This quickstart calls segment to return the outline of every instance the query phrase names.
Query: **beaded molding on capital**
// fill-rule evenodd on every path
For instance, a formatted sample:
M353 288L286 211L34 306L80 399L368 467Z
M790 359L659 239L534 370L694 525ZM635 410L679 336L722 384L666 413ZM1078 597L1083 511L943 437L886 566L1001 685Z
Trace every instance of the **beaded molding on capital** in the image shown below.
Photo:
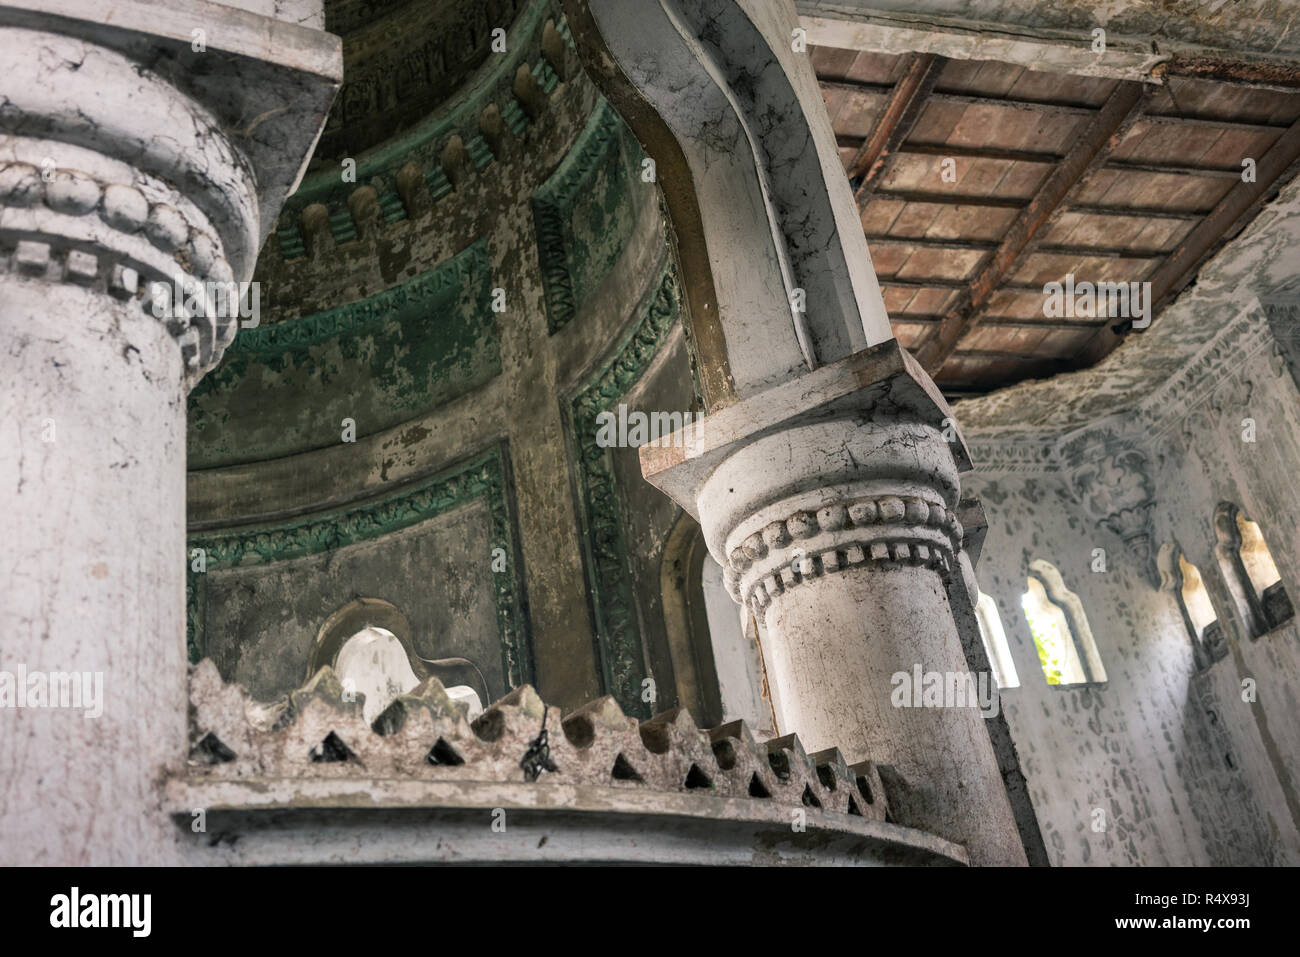
M724 578L731 596L760 616L776 597L804 582L826 575L869 563L889 562L932 567L948 574L962 543L963 530L955 512L938 502L914 496L885 495L795 512L785 519L769 523L730 548ZM729 542L745 534L744 528L730 535Z
M0 163L0 275L24 281L72 283L124 301L134 300L152 317L151 284L198 286L224 285L250 273L258 244L259 215L253 175L212 116L178 90L120 54L78 40L37 31L0 28L0 49L14 54L6 64L12 93L0 118L7 159ZM208 297L197 310L176 303L162 320L180 344L186 378L192 381L217 362L237 330L238 321L220 316ZM125 119L105 91L129 83L133 107Z
M876 766L870 760L848 766L837 748L807 755L796 734L758 743L742 720L707 731L698 729L685 709L673 709L643 723L626 716L609 695L569 713L545 705L530 685L519 687L469 722L464 704L453 701L435 677L394 700L370 725L362 718L363 694L347 695L332 669L324 666L304 686L271 705L254 702L241 685L225 685L210 658L191 668L190 700L191 751L186 772L188 781L265 781L281 779L375 780L382 779L512 783L531 782L539 788L582 785L745 799L884 821L889 806ZM546 752L538 753L539 735L545 726ZM524 769L533 760L535 775Z

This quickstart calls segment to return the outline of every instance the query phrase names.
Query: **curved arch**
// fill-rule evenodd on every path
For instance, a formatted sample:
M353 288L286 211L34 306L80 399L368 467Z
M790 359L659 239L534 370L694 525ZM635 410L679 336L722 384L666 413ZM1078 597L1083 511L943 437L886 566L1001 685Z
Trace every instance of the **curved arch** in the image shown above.
M669 532L660 562L660 583L664 619L679 704L686 707L707 727L722 722L722 706L716 666L709 637L707 612L700 584L707 551L700 526L689 514L683 511Z
M766 681L759 641L741 625L742 610L727 592L723 570L709 554L700 525L689 514L683 513L672 528L660 563L663 609L679 703L690 708L706 727L743 718L754 733L775 732L775 720L770 702L764 692Z
M393 635L402 646L417 677L423 679L429 674L414 648L411 625L406 615L392 603L382 599L370 597L359 597L345 604L329 616L319 629L308 658L306 678L310 679L321 667L334 665L343 646L352 637L369 626L379 628Z
M411 659L405 648L392 632L368 624L344 641L334 662L335 671L345 690L363 695L363 716L367 722L373 722L395 698L410 691L421 682L411 665Z
M794 20L783 7L740 0L711 0L683 5L675 0L630 4L605 0L565 0L566 15L591 74L667 174L662 178L688 288L712 293L703 303L691 294L692 326L705 325L697 344L703 378L725 368L730 375L730 394L706 396L709 410L892 338L880 290L808 58L789 49ZM801 291L804 308L791 308L795 290Z
M995 600L989 595L980 591L976 605L976 617L990 665L999 689L1019 688L1019 678L1011 655L1008 641Z

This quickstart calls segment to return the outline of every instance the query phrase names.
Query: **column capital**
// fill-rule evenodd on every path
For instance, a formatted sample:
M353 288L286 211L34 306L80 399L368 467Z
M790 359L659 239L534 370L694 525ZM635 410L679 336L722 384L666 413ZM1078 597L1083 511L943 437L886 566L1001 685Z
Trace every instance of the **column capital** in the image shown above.
M962 542L962 527L956 513L959 492L958 473L970 467L969 457L947 405L929 378L894 339L735 404L640 449L644 476L700 520L710 552L723 567L732 596L760 615L774 596L810 578L869 562L917 564L948 571Z
M70 283L101 292L160 319L180 344L185 380L191 384L218 361L237 330L239 315L211 301L211 290L250 279L260 247L285 196L296 186L340 78L338 39L325 34L213 3L185 1L168 10L130 0L115 6L111 24L102 23L103 9L85 0L0 3L0 51L5 65L5 107L0 112L0 273L7 281ZM202 283L208 297L155 308L153 284L177 285L191 289Z

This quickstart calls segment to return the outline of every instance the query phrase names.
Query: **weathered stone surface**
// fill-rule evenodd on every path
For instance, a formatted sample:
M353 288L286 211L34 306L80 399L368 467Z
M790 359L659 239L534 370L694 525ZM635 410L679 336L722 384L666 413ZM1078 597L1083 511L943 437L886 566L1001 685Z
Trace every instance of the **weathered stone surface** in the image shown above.
M183 845L180 852L189 863L329 861L336 852L339 833L372 834L369 861L526 859L521 846L493 836L492 815L499 812L508 835L519 819L529 835L540 829L560 846L541 860L567 860L572 843L585 835L586 859L732 863L966 863L965 851L937 838L889 823L885 788L870 761L849 767L835 748L809 756L793 734L758 745L743 721L701 732L684 709L674 709L644 723L625 717L608 695L564 716L525 685L489 707L472 725L433 678L393 702L370 727L363 722L359 695L349 700L331 669L324 668L302 687L271 706L255 704L239 686L224 684L207 659L191 670L190 736L192 747L186 767L167 783L168 802L182 832L187 831L193 808L204 808L210 829L228 838ZM423 838L402 847L399 813L439 821L446 839L431 848ZM520 764L536 748L545 725L551 769L532 778ZM642 838L632 845L620 834L633 821ZM303 829L328 821L330 826L310 835ZM691 820L710 828L706 837Z
M1294 620L1255 640L1248 610L1233 596L1218 547L1215 520L1223 503L1235 504L1260 524L1286 588L1300 580L1299 535L1292 478L1300 467L1300 396L1288 363L1300 218L1300 186L1292 182L1245 231L1202 269L1198 281L1152 324L1093 369L955 404L978 468L964 482L988 510L988 529L977 578L998 605L1021 684L1000 696L1053 864L1274 864L1300 861L1300 808L1293 758L1300 750L1289 702L1300 675ZM1084 607L1107 674L1106 686L1067 690L1047 686L1020 602L1030 560L1052 561ZM1154 585L1149 566L1153 550L1169 561L1180 551L1200 572L1218 621L1196 641L1178 604L1177 589ZM1244 681L1254 682L1256 699L1243 701ZM1091 825L1098 810L1107 824L1099 831Z

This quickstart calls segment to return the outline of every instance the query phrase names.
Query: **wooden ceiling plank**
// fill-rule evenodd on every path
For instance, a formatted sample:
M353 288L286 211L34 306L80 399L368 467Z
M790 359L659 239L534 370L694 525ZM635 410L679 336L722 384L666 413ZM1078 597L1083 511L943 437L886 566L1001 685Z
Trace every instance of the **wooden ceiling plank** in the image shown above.
M971 195L951 193L940 191L922 191L879 187L874 190L874 195L883 198L898 199L910 203L931 204L941 206L971 206L989 208L1019 209L1026 206L1026 200L985 195Z
M877 234L868 234L866 237L869 247L876 245L902 245L959 252L987 252L997 249L997 243L991 241L949 240Z

